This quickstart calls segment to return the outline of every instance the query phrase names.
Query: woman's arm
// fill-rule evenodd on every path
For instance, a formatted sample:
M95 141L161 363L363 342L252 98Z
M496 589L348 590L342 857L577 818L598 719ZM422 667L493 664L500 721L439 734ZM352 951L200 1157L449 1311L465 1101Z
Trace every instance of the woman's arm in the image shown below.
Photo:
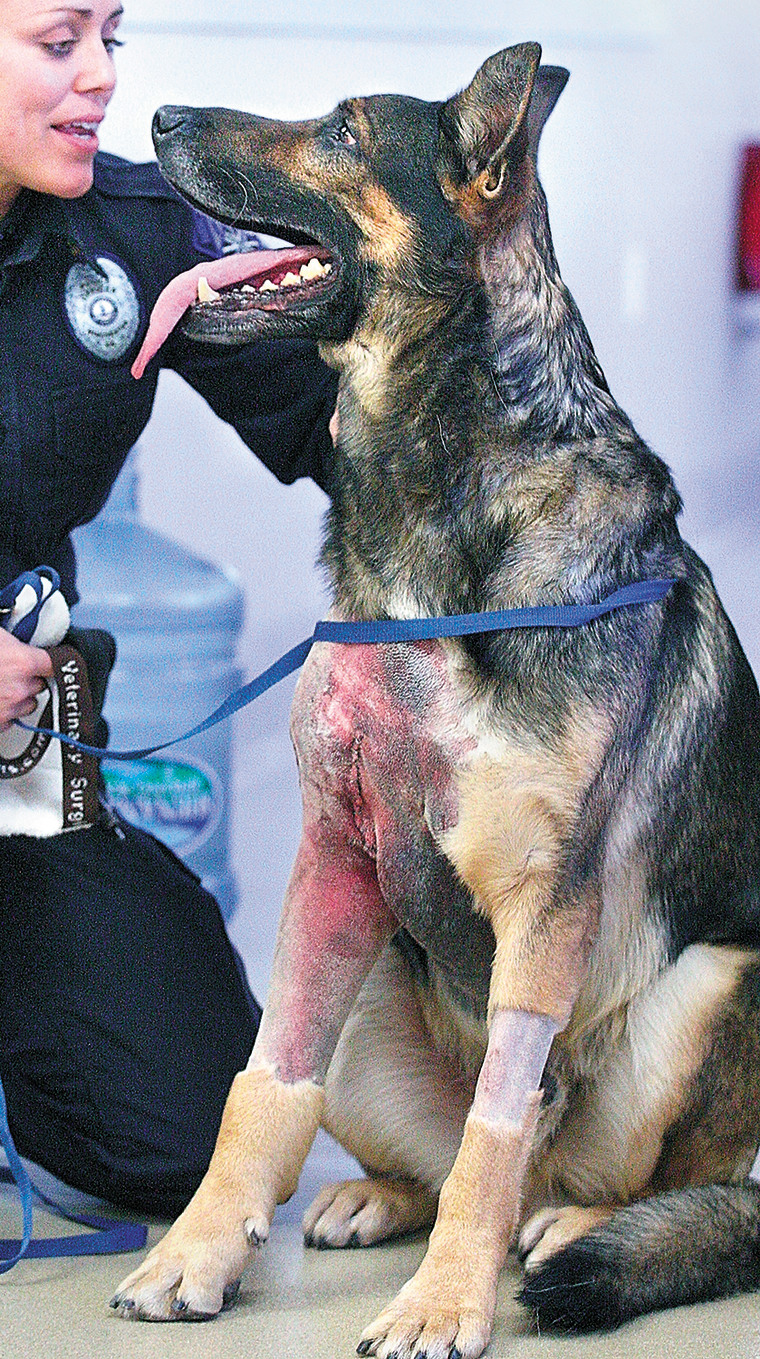
M261 340L236 349L187 340L175 331L166 346L164 363L179 372L207 401L217 415L234 427L248 446L279 480L287 484L307 475L330 494L334 451L329 425L336 408L338 376L321 361L313 343L297 340Z

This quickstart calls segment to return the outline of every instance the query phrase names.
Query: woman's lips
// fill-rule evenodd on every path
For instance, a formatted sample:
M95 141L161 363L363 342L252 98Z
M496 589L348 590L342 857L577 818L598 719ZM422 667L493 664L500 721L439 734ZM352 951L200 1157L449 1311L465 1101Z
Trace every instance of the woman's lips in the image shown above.
M69 122L53 125L53 131L63 138L69 145L88 154L98 151L99 145L97 130L100 120L73 120Z

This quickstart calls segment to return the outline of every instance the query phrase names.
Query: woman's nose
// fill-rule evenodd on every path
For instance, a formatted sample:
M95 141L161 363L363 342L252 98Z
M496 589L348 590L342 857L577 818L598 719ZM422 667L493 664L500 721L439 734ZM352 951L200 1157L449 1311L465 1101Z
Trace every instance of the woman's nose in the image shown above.
M75 90L82 93L95 92L111 94L116 84L116 74L112 58L104 46L101 38L98 36L81 44L80 51L80 65L74 85Z

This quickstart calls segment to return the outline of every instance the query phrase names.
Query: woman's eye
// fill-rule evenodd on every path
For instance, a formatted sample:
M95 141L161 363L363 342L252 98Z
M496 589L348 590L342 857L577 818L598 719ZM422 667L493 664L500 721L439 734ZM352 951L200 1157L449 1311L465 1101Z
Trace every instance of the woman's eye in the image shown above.
M350 146L356 145L356 140L347 124L345 123L340 126L338 137L342 144Z
M59 42L43 43L43 46L50 55L56 58L63 58L69 56L75 45L75 39L67 39Z
M104 46L109 55L112 55L116 49L124 46L124 41L114 37L103 39Z

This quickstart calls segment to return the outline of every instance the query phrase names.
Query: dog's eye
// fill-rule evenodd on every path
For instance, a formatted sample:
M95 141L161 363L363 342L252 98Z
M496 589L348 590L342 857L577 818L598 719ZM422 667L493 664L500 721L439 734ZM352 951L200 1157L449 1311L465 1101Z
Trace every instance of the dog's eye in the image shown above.
M341 143L348 146L352 146L356 145L356 140L347 124L343 123L340 127L338 133L338 138Z

